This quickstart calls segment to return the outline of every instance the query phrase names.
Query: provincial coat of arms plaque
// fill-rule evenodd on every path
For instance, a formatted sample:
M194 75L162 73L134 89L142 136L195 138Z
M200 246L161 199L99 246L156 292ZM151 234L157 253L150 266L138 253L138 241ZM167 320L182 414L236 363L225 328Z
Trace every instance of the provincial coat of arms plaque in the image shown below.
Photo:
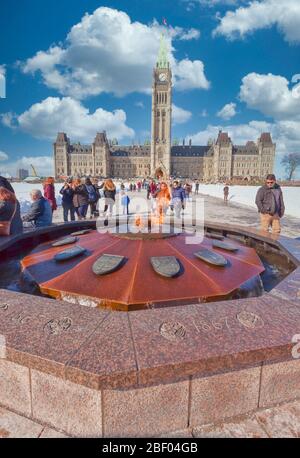
M203 261L204 261L211 265L225 267L227 264L227 260L221 255L217 253L205 248L201 248L200 250L194 253L195 256Z
M176 257L170 256L165 256L161 257L151 257L151 264L156 273L160 275L165 277L170 278L174 277L179 274L181 267Z
M123 263L125 259L123 256L106 254L103 254L94 264L92 269L95 275L105 275L113 272L120 268Z

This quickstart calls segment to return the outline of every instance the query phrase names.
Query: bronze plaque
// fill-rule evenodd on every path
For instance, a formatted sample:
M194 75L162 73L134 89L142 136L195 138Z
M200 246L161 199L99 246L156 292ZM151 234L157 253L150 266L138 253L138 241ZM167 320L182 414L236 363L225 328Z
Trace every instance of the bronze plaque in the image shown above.
M83 230L76 232L71 233L70 235L75 237L78 236L84 235L89 233L93 230L89 229L85 229L87 230Z
M238 251L238 247L235 246L231 244L217 240L214 240L212 244L213 247L216 248L221 248L221 249L229 251L234 252Z
M160 334L166 339L173 342L175 341L179 341L184 339L186 334L186 330L184 326L181 323L177 322L164 322L160 327Z
M223 267L227 265L227 260L221 255L210 250L205 248L201 248L198 252L194 253L195 256L203 261L215 266L219 266Z
M254 329L263 327L264 326L264 322L260 316L251 312L245 311L241 311L237 316L238 321L245 327L250 329Z
M179 274L181 267L176 257L170 256L165 256L161 257L151 257L151 262L152 266L156 273L165 277L170 278L171 278Z
M75 237L68 237L52 244L52 247L59 247L67 245L76 243L79 240Z
M52 320L47 323L44 327L44 331L47 332L52 335L58 335L68 330L72 325L72 320L69 318L64 318L60 320Z
M103 254L94 264L92 268L93 272L97 275L103 275L111 273L115 271L120 268L125 259L125 257L117 255Z
M218 240L222 241L224 240L224 236L218 234L212 233L207 233L206 232L205 237Z
M61 252L55 255L54 257L55 261L60 262L61 262L72 259L86 252L86 249L79 246L76 246L72 248Z

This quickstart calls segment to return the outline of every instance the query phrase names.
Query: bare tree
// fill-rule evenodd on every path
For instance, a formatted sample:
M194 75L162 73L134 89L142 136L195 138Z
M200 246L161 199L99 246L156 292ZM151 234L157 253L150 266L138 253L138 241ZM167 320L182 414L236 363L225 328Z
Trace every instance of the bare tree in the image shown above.
M294 174L297 169L300 165L300 153L289 153L284 156L281 162L281 164L285 166L285 169L288 175L288 181L292 180Z

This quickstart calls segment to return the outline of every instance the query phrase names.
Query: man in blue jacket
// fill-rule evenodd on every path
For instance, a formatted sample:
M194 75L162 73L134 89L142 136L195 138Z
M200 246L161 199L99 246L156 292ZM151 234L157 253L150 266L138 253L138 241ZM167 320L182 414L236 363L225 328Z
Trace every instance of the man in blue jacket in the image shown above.
M175 210L175 214L176 218L180 218L181 210L185 208L185 206L186 194L184 189L181 185L176 179L173 183L172 190L172 201L171 208Z
M33 222L36 227L41 227L50 226L52 223L52 211L51 206L48 200L44 198L40 190L33 190L30 195L33 202L31 208L27 214L22 217L23 221L28 222Z
M73 203L74 191L72 187L72 178L68 178L64 185L60 191L60 193L62 196L62 200L63 212L64 222L68 222L68 217L70 211L70 215L71 221L75 221L75 208Z

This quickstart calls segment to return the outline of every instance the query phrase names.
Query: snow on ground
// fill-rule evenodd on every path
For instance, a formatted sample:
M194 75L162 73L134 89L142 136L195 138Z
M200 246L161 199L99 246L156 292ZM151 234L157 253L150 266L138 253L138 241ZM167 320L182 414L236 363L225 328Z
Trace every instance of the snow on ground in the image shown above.
M229 195L230 201L241 204L248 205L255 208L255 199L258 187L252 186L230 186L230 193ZM300 218L300 187L282 187L286 209L286 214L295 217ZM30 191L33 189L38 189L42 190L42 184L18 183L12 183L21 205L22 213L26 212L29 208L31 204L30 199ZM223 190L224 186L223 184L209 185L201 185L200 183L199 192L202 194L223 198ZM59 192L63 184L55 184L58 205L61 205L61 198ZM119 190L121 184L117 182L117 189ZM127 189L129 183L124 183Z
M248 205L256 208L255 201L257 190L260 188L257 186L237 186L230 186L230 192L229 197L230 201L237 203ZM286 215L292 216L300 218L300 187L284 187L282 188L286 210ZM223 192L224 184L208 185L201 185L200 183L199 192L202 194L223 198Z

